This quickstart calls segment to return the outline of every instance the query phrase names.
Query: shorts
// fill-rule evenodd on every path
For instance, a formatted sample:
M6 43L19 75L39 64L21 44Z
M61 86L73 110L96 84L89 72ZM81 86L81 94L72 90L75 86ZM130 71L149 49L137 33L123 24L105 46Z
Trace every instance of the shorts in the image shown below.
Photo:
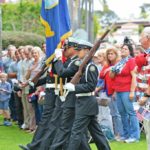
M3 110L8 110L9 108L9 101L0 101L0 109Z

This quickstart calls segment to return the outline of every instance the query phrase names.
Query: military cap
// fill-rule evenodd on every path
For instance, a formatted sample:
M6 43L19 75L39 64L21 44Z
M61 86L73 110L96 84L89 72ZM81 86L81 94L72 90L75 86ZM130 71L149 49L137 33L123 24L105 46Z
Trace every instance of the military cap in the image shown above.
M64 43L64 48L72 47L77 48L78 44L78 40L72 37L70 37L66 39Z
M93 46L94 45L89 42L83 40L79 40L78 45L78 49L81 49L79 50L84 49L91 49Z

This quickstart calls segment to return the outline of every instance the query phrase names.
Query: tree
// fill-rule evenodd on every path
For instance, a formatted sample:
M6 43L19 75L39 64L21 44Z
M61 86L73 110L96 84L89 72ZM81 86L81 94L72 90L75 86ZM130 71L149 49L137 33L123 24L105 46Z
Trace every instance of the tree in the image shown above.
M2 7L2 11L3 17L2 15L3 25L3 31L19 31L32 32L37 34L44 35L44 28L41 23L40 20L40 7L41 7L40 3L31 2L25 1L20 1L20 3L14 4L3 4Z
M116 13L114 11L110 10L106 0L99 0L99 1L102 6L103 10L102 11L98 11L97 14L99 14L100 20L101 25L102 23L102 27L106 27L107 26L113 22L118 21L116 20L120 19Z
M141 8L140 18L145 18L145 19L149 17L150 15L150 4L145 4L147 3L143 4L140 8Z

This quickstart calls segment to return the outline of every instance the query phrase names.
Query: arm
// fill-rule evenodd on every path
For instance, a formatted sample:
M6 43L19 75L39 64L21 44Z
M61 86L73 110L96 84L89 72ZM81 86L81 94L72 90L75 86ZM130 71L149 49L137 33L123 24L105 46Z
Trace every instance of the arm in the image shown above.
M10 83L7 83L7 89L5 89L5 92L9 94L11 94L12 91Z
M80 83L76 85L75 86L75 91L76 95L78 93L84 93L93 92L95 90L97 83L98 75L98 71L95 65L91 64L88 69L87 74L87 82L85 82L80 84Z
M129 97L131 101L132 99L133 101L135 92L136 86L136 70L135 69L131 71L131 74L132 78L131 83L130 94Z
M108 66L104 66L100 72L100 78L103 79L104 79L106 74L109 70L109 67Z
M29 70L31 69L27 70L27 72L25 76L26 79L28 80L29 79L31 74L31 70Z
M56 71L58 75L59 76L64 78L68 77L72 77L78 70L80 62L79 60L74 61L69 67L65 68L62 62L62 61L59 60L55 62L54 65Z
M117 73L113 72L110 70L109 74L110 78L115 78L116 74Z

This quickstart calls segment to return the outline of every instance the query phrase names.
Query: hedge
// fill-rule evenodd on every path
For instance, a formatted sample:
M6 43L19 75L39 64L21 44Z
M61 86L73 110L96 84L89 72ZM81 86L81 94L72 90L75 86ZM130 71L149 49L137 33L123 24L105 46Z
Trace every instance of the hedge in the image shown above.
M43 37L43 36L32 33L22 32L7 31L3 31L2 34L2 45L3 49L7 48L7 46L11 44L16 46L17 47L26 45L41 46L44 41L45 41L45 37Z

